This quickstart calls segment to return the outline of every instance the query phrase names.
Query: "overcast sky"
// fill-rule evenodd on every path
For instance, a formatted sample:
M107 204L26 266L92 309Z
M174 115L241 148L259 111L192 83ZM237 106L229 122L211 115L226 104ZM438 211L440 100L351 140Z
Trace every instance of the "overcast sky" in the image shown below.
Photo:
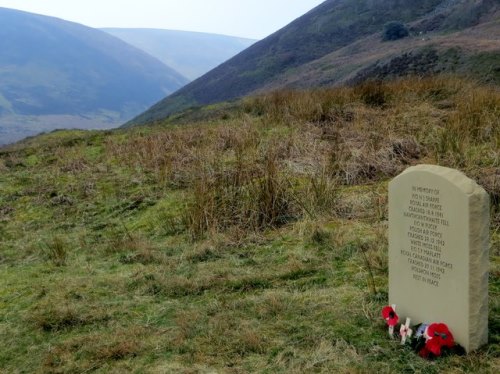
M261 39L279 29L325 0L133 0L0 0L0 7L12 8L61 18L93 27L104 27L157 28L215 33Z

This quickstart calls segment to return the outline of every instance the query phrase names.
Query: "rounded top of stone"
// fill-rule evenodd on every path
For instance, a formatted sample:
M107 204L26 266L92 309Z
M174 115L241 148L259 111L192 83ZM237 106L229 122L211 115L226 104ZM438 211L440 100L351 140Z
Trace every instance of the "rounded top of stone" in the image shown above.
M402 176L406 176L410 173L419 172L429 173L443 178L447 180L456 186L465 194L470 195L480 193L486 194L485 190L473 180L469 178L462 172L458 170L436 165L432 165L422 164L407 168L405 171L395 178L395 180Z

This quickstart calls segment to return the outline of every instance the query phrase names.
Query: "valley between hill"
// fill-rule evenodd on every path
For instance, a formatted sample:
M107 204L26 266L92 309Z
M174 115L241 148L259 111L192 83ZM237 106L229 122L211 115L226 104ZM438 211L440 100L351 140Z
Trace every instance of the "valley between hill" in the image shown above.
M172 30L150 29L104 28L103 30L144 51L155 57L190 80L194 80L232 57L256 42L256 40L216 34Z
M0 127L0 145L59 128L94 128L116 127L148 108L151 104L186 84L188 80L180 74L146 53L102 31L56 18L0 7Z

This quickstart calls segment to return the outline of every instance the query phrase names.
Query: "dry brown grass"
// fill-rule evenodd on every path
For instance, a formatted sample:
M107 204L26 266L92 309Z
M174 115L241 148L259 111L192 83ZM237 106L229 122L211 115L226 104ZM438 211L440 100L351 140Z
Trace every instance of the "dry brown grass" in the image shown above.
M77 301L60 298L51 298L40 301L32 307L27 319L28 322L32 323L37 327L47 332L66 330L82 326L96 324L102 324L110 319L106 311L91 305L87 305L84 301Z
M51 347L45 355L43 365L43 372L52 373L81 372L94 371L100 368L107 372L106 367L111 363L133 358L143 352L148 331L141 327L135 326L127 329L117 327L110 331L102 331L84 334L74 338L70 338L58 345ZM75 356L83 358L83 362L74 362Z
M281 91L244 100L243 112L258 115L257 119L244 113L241 118L217 124L174 128L167 131L140 131L125 140L109 138L106 148L109 156L130 168L140 170L167 188L191 188L192 194L185 210L184 223L195 240L201 238L208 232L221 232L236 226L248 232L281 225L306 215L334 214L339 186L371 183L393 177L410 165L425 162L458 168L474 174L479 164L497 166L500 158L500 93L494 88L482 87L451 77L425 78L407 78L388 83L370 82L358 86L310 91Z

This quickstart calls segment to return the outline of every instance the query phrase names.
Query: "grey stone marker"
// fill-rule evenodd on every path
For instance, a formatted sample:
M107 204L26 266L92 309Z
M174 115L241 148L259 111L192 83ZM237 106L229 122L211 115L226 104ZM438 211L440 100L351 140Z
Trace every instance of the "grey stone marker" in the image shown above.
M389 304L396 304L400 322L410 316L414 325L422 322L447 324L457 343L461 345L469 352L487 343L488 335L489 197L483 188L457 170L431 165L419 165L408 169L390 182L389 187Z

